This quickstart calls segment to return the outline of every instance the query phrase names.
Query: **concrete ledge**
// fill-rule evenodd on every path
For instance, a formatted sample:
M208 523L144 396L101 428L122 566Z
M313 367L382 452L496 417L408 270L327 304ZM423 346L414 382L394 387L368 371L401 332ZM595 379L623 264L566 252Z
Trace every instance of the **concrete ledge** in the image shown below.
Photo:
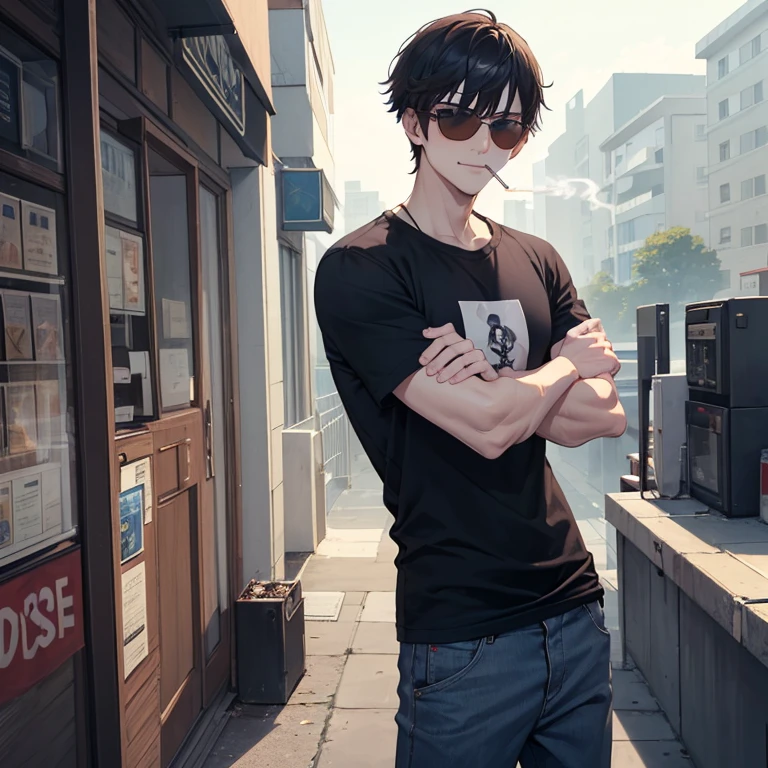
M642 499L638 492L606 495L605 504L606 519L697 605L768 668L768 604L747 604L749 600L768 599L768 526L756 519L730 519L689 500L672 501L668 500L656 501Z

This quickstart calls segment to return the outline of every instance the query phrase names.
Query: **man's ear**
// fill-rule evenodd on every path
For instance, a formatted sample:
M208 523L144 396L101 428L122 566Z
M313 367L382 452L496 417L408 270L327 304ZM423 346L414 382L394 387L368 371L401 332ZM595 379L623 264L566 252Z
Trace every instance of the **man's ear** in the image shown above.
M417 114L412 108L407 108L403 114L401 121L405 132L411 142L416 145L423 146L425 141Z

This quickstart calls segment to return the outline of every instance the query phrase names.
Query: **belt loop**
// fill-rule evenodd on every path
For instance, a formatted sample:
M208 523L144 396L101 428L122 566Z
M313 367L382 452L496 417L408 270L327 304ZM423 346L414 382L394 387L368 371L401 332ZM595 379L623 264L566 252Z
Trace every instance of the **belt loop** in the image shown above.
M600 596L598 599L599 605L600 603L601 608L604 608L605 604L604 600L604 596Z
M488 645L493 644L495 641L495 636L493 635L486 637L486 641Z

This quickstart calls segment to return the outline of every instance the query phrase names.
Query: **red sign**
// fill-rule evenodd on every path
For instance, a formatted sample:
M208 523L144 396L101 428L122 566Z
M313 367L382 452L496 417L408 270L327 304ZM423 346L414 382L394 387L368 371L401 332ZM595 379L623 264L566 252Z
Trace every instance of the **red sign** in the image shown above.
M84 645L81 563L80 550L56 558L0 586L0 705L17 697L50 674Z

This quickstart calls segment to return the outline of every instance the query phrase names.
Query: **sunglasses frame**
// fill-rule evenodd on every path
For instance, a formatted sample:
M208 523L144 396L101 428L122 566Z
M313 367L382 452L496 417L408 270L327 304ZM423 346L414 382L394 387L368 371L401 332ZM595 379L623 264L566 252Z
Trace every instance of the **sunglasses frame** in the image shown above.
M424 115L429 115L430 120L435 120L442 135L449 140L454 141L465 141L471 139L479 131L482 124L488 125L491 139L497 147L506 151L512 151L517 147L526 135L527 128L522 121L512 117L491 119L480 117L475 111L455 105L447 105L440 108L434 107L430 110L414 110L417 114ZM465 139L455 139L445 134L440 126L440 118L439 111L444 110L453 109L464 112L475 117L479 122L475 131ZM522 131L518 140L512 147L508 148L500 146L494 137L493 123L500 120L515 123L521 127Z

